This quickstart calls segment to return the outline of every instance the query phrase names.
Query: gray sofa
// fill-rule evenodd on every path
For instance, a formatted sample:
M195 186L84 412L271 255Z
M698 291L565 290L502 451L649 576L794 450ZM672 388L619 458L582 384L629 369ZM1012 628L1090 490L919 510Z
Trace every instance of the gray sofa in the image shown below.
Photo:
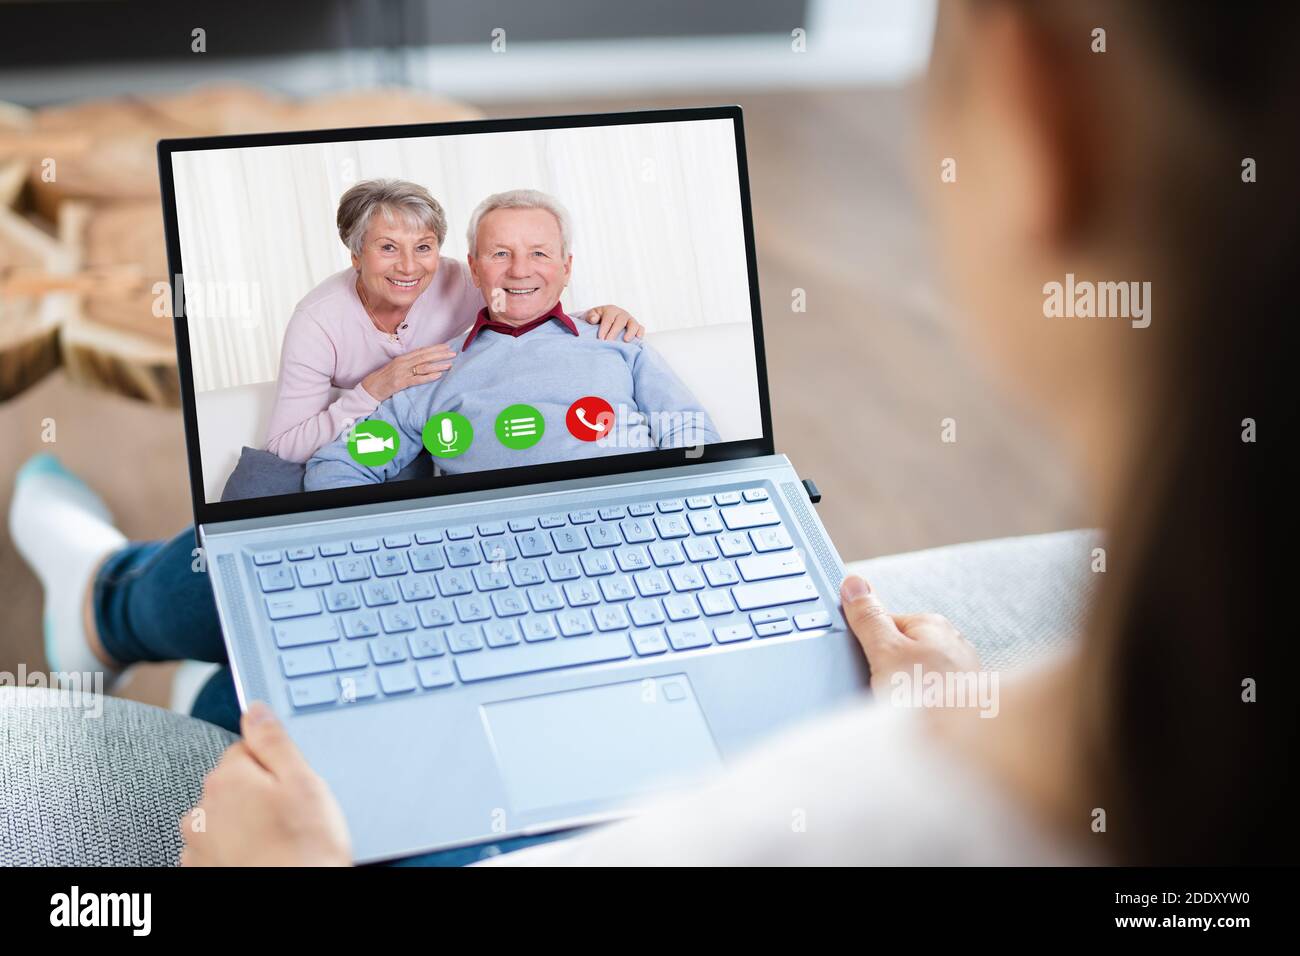
M56 706L50 691L0 686L0 865L174 865L180 853L179 817L199 799L203 777L234 738L223 730L185 716L116 698L105 698L99 719L85 717L81 708ZM894 612L934 611L952 619L979 649L985 667L1009 671L1068 644L1079 631L1094 577L1089 572L1094 532L1074 531L951 546L859 562L850 569L866 576Z

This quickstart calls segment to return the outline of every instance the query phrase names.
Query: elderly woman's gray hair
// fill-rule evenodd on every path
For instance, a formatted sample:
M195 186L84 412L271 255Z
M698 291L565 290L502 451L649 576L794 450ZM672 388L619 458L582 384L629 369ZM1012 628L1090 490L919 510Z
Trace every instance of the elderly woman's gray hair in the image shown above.
M480 221L487 214L498 209L509 208L543 209L554 215L559 225L561 236L561 256L567 258L571 250L572 232L571 218L566 207L555 198L544 192L532 189L516 189L493 194L484 199L473 211L467 229L468 252L472 255L477 255L476 237Z
M443 207L424 187L408 181L395 179L374 179L361 181L349 188L340 199L337 212L337 225L340 238L355 257L361 255L367 230L374 216L382 212L389 221L398 221L412 228L425 229L434 234L440 248L446 238L447 222Z

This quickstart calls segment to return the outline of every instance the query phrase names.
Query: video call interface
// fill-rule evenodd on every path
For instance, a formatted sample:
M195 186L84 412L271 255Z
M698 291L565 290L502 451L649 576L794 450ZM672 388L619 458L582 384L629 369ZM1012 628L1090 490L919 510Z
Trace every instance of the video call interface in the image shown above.
M762 438L742 209L731 120L697 121L179 152L172 155L200 446L210 502L298 490L309 492L677 448L688 462L713 443Z

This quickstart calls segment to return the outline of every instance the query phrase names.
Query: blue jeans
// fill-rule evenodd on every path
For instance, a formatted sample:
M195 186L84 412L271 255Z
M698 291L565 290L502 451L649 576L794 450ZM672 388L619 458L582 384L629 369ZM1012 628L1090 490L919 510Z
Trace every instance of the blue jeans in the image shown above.
M92 599L95 621L100 639L107 653L120 664L178 660L199 660L223 665L203 686L192 707L191 715L239 734L240 711L206 568L194 569L196 540L193 530L189 528L170 540L128 544L105 561L94 583ZM396 861L395 866L456 866L568 835L564 832L518 838L427 854Z

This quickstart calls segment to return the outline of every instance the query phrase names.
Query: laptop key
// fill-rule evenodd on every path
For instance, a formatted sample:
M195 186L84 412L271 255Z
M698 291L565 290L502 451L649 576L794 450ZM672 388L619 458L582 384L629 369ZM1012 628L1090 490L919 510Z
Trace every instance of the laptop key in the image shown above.
M728 592L724 591L707 591L698 596L701 609L706 616L714 616L729 613L735 610L734 605Z
M744 504L723 508L721 512L722 519L728 530L734 531L769 525L779 524L780 520L779 516L770 503L749 505Z
M591 509L585 509L569 512L569 521L573 524L588 524L596 521L596 511Z
M564 607L564 602L556 587L550 585L543 587L529 589L527 592L530 604L534 611L541 612L553 611Z
M711 534L723 531L723 524L717 513L711 510L690 513L688 517L691 528L697 534Z
M831 623L831 615L823 609L795 615L794 624L800 630L829 627Z
M596 548L614 547L623 544L618 525L614 523L600 523L589 525L586 529L586 534L591 545Z
M686 497L686 504L688 508L694 510L698 509L709 508L713 503L712 498L708 495L698 495Z
M383 536L383 543L386 548L392 549L409 547L412 544L410 535L402 533Z
M304 587L322 586L333 582L328 565L317 563L298 565L295 569L299 583Z
M307 591L305 592L293 592L269 596L264 599L268 617L272 620L282 620L319 614L321 613L321 605L317 591Z
M579 530L572 528L556 529L551 534L555 549L559 553L563 554L586 550L587 546L585 535Z
M459 541L471 539L474 535L474 530L472 527L460 525L462 526L455 526L445 529L445 533L447 541Z
M282 565L263 569L257 572L262 592L267 593L290 590L295 587L294 575L291 568Z
M513 621L505 620L503 621L493 621L483 625L485 639L489 647L496 648L515 645L521 642Z
M479 536L492 536L503 535L505 531L505 526L503 522L497 521L482 522L477 525Z
M453 654L467 653L482 649L483 645L479 628L475 626L461 626L448 629L445 634L447 645Z
M661 515L654 518L654 522L659 535L662 539L671 539L688 537L691 533L689 525L682 515Z
M636 653L640 656L651 656L667 652L668 645L662 628L652 627L639 629L631 631L631 639Z
M600 587L605 600L615 602L629 600L636 597L637 593L630 579L623 574L616 577L608 577L601 580Z
M331 588L325 592L325 606L332 611L354 611L361 606L361 602L356 596L356 588L344 587L340 588Z
M458 568L476 565L480 563L480 551L472 542L457 542L444 545L448 567Z
M346 670L366 667L369 663L369 655L364 642L338 644L331 646L329 650L335 670Z
M473 577L477 590L484 591L501 590L510 586L511 582L509 574L504 571L493 570L487 567L479 567L474 569Z
M445 568L442 549L436 546L420 546L409 552L409 558L412 569L417 572L441 571Z
M670 593L671 589L666 577L662 571L655 570L637 573L633 576L637 589L642 597L651 597Z
M631 626L627 614L621 605L606 605L594 609L592 613L597 631L608 631L626 629Z
M633 517L644 517L653 515L655 512L655 508L653 504L638 503L628 505L627 510L628 514Z
M443 533L439 530L427 530L415 533L415 542L420 545L425 545L441 543L443 540Z
M554 625L549 616L540 616L525 618L520 625L525 641L534 642L556 639L558 635Z
M489 604L485 598L475 595L455 599L454 603L459 620L463 623L468 623L485 620L490 617Z
M700 616L698 605L693 596L689 594L676 594L667 596L663 600L664 610L669 620L674 622L693 619Z
M434 575L437 583L439 592L443 597L451 597L471 593L473 589L471 581L467 573L459 571L445 571Z
M321 544L317 550L321 557L336 557L348 554L348 547L346 543L340 542Z
M653 524L649 521L642 518L632 517L620 522L620 529L624 539L629 544L636 544L653 541L656 537Z
M380 613L381 624L384 631L389 634L402 633L415 630L417 625L416 615L412 609L404 607L390 607L383 609Z
M670 624L665 628L668 639L674 650L685 650L711 646L713 642L707 626L697 624Z
M560 611L556 616L557 625L561 634L565 637L574 637L592 633L593 625L591 614L584 609Z
M441 638L437 633L429 632L422 632L408 636L408 644L412 658L423 659L442 656L444 652Z
M414 668L408 666L390 666L379 668L378 677L380 685L385 695L398 695L413 692L416 688L416 680Z
M396 604L398 600L398 594L393 584L387 581L382 580L378 581L370 581L362 585L362 594L363 600L368 607L375 607Z
M416 663L416 673L422 687L426 689L433 689L453 685L455 681L452 663L448 660L439 660L437 661L421 661Z
M693 562L702 562L714 560L720 556L713 538L691 538L684 542L683 546L689 560Z
M372 562L376 576L383 577L391 577L407 574L406 558L404 552L390 551L372 555Z
M714 499L717 505L722 506L737 504L741 502L741 493L732 491L734 492L726 492L715 494Z
M751 530L750 534L755 550L762 553L789 549L793 547L793 543L788 533L781 526Z
M486 540L481 542L481 550L485 560L491 564L497 564L519 558L519 553L513 541L506 538Z
M436 596L436 590L431 578L424 576L413 576L404 578L399 583L399 587L403 600L409 602L416 602L431 599Z
M344 635L349 639L353 639L374 636L379 633L379 623L378 616L372 611L360 611L353 613L342 615L340 619Z
M725 533L719 535L716 540L719 549L724 557L733 558L750 554L752 550L748 536L743 533Z
M379 550L379 541L375 538L354 539L351 543L352 550L357 553L365 553Z
M665 513L679 512L683 510L684 506L684 499L677 498L675 499L667 499L659 501L657 505L659 511Z
M711 587L717 588L739 583L740 578L733 563L729 561L721 561L703 565L703 569L706 579Z
M521 518L509 519L508 526L510 531L514 533L531 531L536 528L536 520L532 518L527 517Z
M740 558L736 563L737 570L746 582L756 581L802 574L806 570L803 558L796 552L785 552Z
M539 528L548 529L563 527L567 521L566 515L562 513L551 513L539 517L538 522Z
M581 562L585 574L589 577L596 577L615 573L616 568L615 562L608 552L598 551L592 551L582 553Z
M703 589L705 585L705 580L699 568L693 565L670 568L669 576L675 590L679 591L687 591Z
M651 558L656 567L666 567L685 563L685 556L680 545L674 541L658 542L649 546Z
M445 601L436 601L430 603L418 605L417 612L421 625L426 628L445 627L455 623L450 605Z
M793 630L792 625L788 618L755 625L754 629L758 637L761 638L789 633Z
M399 637L382 637L370 643L370 654L376 664L385 664L403 661L407 659L406 645L404 640Z
M293 548L287 550L286 555L289 561L298 561L307 560L315 557L315 549L310 546L301 546Z
M721 626L714 628L714 636L718 643L730 643L748 640L754 637L754 631L746 622L741 624Z
M519 552L524 558L541 557L551 554L553 550L550 543L549 535L539 532L530 531L526 533L520 534L516 537L516 544Z
M271 632L277 648L284 649L339 641L340 635L337 621L329 618L305 621L293 621L288 623L272 625Z
M364 580L371 578L369 562L365 558L346 557L336 559L334 563L337 580L342 583Z
M651 566L648 551L644 546L635 546L618 549L613 553L620 569L625 572L632 572L646 569Z
M756 502L769 500L769 495L766 489L760 487L747 489L743 491L743 497L746 502Z
M746 611L783 604L789 604L818 599L819 595L815 586L808 576L778 579L754 584L736 585L731 592L738 609Z
M654 600L635 601L628 606L628 611L635 625L639 627L644 627L655 624L663 623L665 619L659 602Z
M472 682L581 665L628 659L632 654L627 635L620 632L593 636L582 640L552 644L527 644L493 653L455 659L456 668L463 682Z
M627 512L625 507L621 505L601 507L598 512L600 518L605 521L611 521L620 519L626 516Z
M528 605L522 593L515 591L493 594L491 598L494 610L499 617L511 617L525 614L528 610Z
M314 677L291 681L288 686L291 703L296 710L333 703L338 699L339 693L338 685L333 675L324 677Z
M280 563L282 559L282 552L278 550L258 551L253 554L254 564L259 566L272 565Z
M510 577L516 585L522 587L535 584L543 583L546 579L540 563L536 561L523 561L510 564Z
M558 582L576 579L581 576L579 565L573 557L566 555L557 555L545 559L544 564L551 581Z
M376 697L378 693L378 689L374 673L369 671L341 675L336 678L338 682L338 698L341 703L350 703Z

